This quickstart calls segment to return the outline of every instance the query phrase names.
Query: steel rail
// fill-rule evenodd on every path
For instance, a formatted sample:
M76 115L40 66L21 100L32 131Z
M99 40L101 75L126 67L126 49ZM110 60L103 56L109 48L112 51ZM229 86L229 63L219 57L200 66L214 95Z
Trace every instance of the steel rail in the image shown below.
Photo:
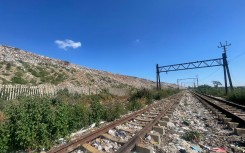
M221 106L216 104L212 102L207 98L209 98L213 100L220 101L218 102L223 102L224 104L228 104L227 103L220 99L216 100L218 98L211 97L213 96L209 96L198 93L192 91L192 92L199 100L203 100L204 101L213 107L217 109L222 112L222 113L227 115L227 116L232 118L233 121L238 122L240 127L244 127L245 125L245 119L242 118L232 112L231 112L228 110L227 110Z
M146 134L148 132L152 130L152 128L167 112L175 103L171 103L166 107L168 108L164 108L165 110L163 111L159 114L158 114L156 118L150 122L146 124L147 125L143 128L137 133L136 133L134 137L133 137L126 143L121 147L119 149L116 153L128 153L138 144L139 144Z
M65 153L70 152L81 146L86 143L90 141L91 141L96 138L100 135L107 132L108 130L113 128L130 120L134 118L140 114L149 110L154 107L159 106L162 102L160 101L156 103L151 105L148 107L135 112L121 119L115 121L109 124L94 131L83 136L68 143L63 145L56 148L54 148L48 151L47 153Z
M245 112L245 106L237 104L234 102L229 101L221 99L218 98L210 95L205 94L201 94L204 95L217 101L219 101L227 104L231 106L238 107L236 108L243 109Z

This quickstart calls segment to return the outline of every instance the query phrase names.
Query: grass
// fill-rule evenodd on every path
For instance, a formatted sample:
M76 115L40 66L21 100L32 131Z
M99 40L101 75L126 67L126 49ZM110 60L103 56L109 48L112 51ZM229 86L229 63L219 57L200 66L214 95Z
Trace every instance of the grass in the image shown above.
M227 100L234 102L238 104L245 105L245 88L234 88L234 89L232 92L229 88L229 91L227 95L225 93L225 89L222 87L216 88L208 86L202 86L198 87L197 91L202 93L215 96L220 97L222 97L226 99Z

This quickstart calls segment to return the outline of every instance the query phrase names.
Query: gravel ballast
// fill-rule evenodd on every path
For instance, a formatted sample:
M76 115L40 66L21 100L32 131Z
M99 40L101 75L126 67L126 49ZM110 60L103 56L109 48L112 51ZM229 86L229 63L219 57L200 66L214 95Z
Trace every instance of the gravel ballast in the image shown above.
M170 120L167 124L165 131L165 135L162 136L162 144L156 152L170 153L183 152L193 153L200 152L213 152L217 151L224 152L238 152L233 149L236 146L240 146L237 144L242 142L241 137L234 135L232 129L228 129L226 125L221 123L216 116L201 103L193 97L191 93L186 90L179 104L176 108Z

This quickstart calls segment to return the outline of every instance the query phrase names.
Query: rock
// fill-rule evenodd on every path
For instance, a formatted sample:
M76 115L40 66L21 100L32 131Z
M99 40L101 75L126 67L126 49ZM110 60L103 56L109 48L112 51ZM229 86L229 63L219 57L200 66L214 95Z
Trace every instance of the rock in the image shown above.
M104 146L104 150L107 152L111 151L110 150L110 148L108 146Z
M167 127L171 129L174 129L176 126L171 122L167 122Z
M102 146L100 145L96 148L101 151L102 150Z

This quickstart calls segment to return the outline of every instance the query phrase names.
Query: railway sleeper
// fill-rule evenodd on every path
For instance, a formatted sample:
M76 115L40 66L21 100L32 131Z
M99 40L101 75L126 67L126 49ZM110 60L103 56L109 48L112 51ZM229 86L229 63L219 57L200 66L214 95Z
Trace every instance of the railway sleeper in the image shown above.
M131 125L144 127L146 125L144 124L132 122L128 122L128 124L132 124Z
M235 128L235 133L240 136L244 137L245 135L245 129L243 128Z
M245 128L239 128L239 124L241 126L239 123L231 121L233 120L233 119L229 117L226 117L226 115L222 113L217 109L212 107L203 100L197 97L198 100L200 101L211 110L213 110L211 111L219 117L217 118L221 120L226 124L227 124L229 128L234 129L234 134L244 137L245 137ZM236 109L236 107L230 106L226 104L220 104L221 102L214 101L216 102L213 103L217 104L219 103L219 106L224 109L237 116L239 116L239 117L244 119L245 117L244 111L241 109Z
M140 144L136 145L136 146L134 150L135 151L139 153L153 153L153 149L149 146L144 144Z
M126 141L125 139L125 141L121 140L120 139L109 134L105 133L105 134L100 135L105 138L118 143L122 145L127 142Z
M156 116L155 115L143 114L141 116L149 118L155 118Z
M86 150L85 153L88 153L86 152L91 153L105 153L103 151L99 150L92 146L88 143L86 143L82 145L84 151L84 148Z
M149 122L153 119L147 118L137 118L139 117L135 118L136 120L144 122Z
M168 116L165 116L160 119L163 121L169 122L170 120Z

